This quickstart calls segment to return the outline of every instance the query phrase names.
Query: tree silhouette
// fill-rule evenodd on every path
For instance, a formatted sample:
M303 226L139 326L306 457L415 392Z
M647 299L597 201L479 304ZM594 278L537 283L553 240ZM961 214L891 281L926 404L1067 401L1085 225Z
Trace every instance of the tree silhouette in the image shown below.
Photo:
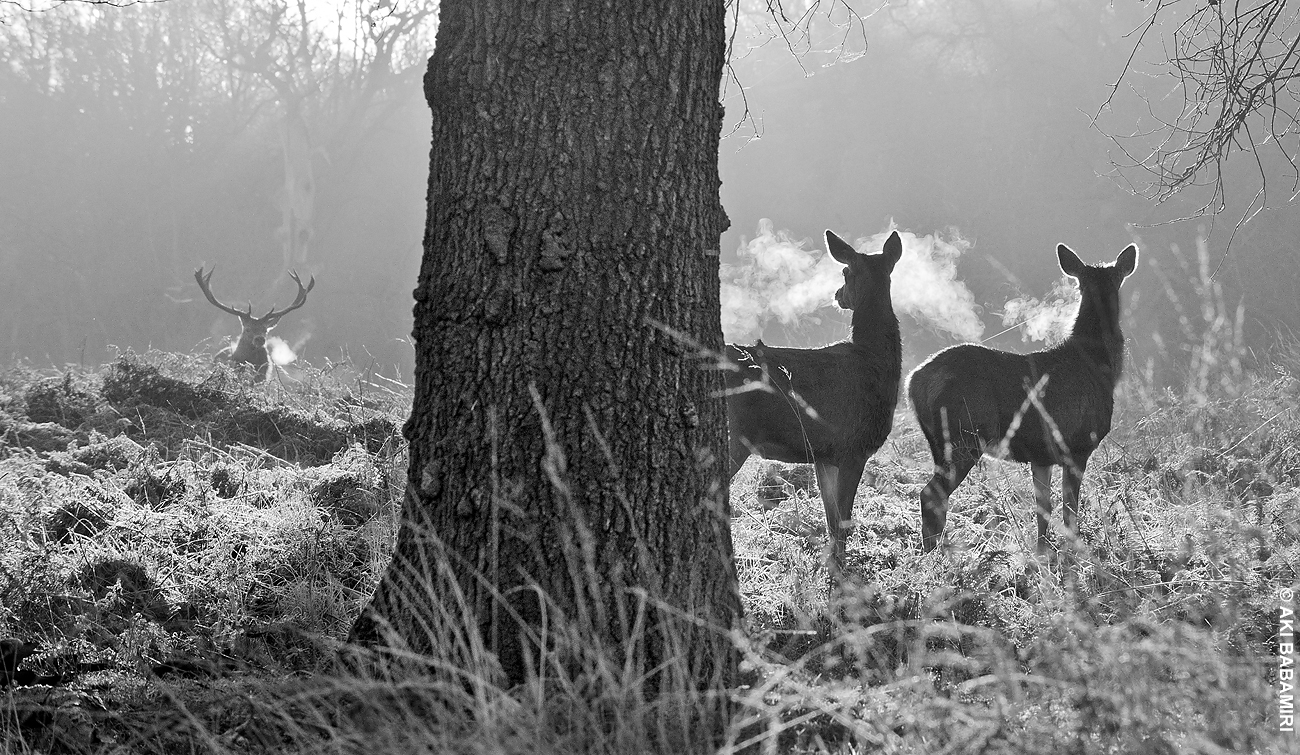
M1284 1L1222 2L1215 0L1155 0L1135 35L1132 52L1102 108L1108 107L1122 92L1133 91L1145 99L1151 124L1139 124L1126 133L1110 132L1122 155L1115 165L1122 176L1141 176L1131 184L1134 190L1160 203L1185 192L1196 197L1192 216L1218 213L1228 205L1228 162L1239 154L1252 163L1256 179L1254 194L1241 214L1244 222L1267 205L1270 188L1281 179L1291 199L1300 188L1300 165L1296 164L1300 141L1300 95L1291 83L1300 69L1300 9ZM1159 40L1161 52L1150 63L1156 76L1145 82L1144 54Z
M722 381L697 350L721 351L717 242L728 221L720 204L717 154L724 113L717 97L725 58L724 3L683 0L611 4L583 1L562 9L545 2L458 0L443 3L435 51L424 82L434 116L423 263L415 293L416 394L406 431L411 453L402 526L389 570L351 635L357 642L436 657L439 663L462 669L490 653L502 669L499 682L512 687L586 652L602 655L643 682L646 693L720 688L736 668L731 638L740 610L730 539Z

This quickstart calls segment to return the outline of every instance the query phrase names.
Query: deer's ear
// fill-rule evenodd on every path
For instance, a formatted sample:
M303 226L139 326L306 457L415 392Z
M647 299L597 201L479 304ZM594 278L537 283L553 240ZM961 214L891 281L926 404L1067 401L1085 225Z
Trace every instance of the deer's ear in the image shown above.
M903 249L900 236L897 231L893 231L884 244L882 250L882 254L891 268L900 260Z
M1125 278L1132 274L1136 267L1138 256L1138 249L1135 245L1131 244L1118 255L1115 261L1116 270L1121 274L1121 278Z
M834 259L842 264L849 265L857 255L856 250L849 244L843 240L829 229L825 231L826 245L827 250Z
M1077 279L1081 277L1081 272L1087 267L1074 252L1067 246L1059 243L1057 251L1059 264L1062 271L1068 275Z

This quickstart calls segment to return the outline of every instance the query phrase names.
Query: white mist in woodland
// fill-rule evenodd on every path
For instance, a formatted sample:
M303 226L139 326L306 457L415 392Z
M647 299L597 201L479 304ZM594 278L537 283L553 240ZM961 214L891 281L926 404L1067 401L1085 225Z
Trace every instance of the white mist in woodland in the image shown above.
M741 243L739 264L722 266L722 328L727 341L748 342L760 336L764 325L774 319L789 325L821 308L833 305L834 292L843 284L842 266L812 242L793 239L787 230L774 230L771 220L761 219L756 238ZM912 315L919 321L967 340L977 339L983 331L971 291L956 278L956 261L971 245L953 231L948 241L938 234L920 235L900 231L904 252L891 277L891 294L896 311ZM877 254L894 228L892 222L886 230L867 238L859 238L853 246L861 253Z
M1022 340L1026 342L1037 341L1053 344L1061 342L1068 336L1080 304L1079 288L1065 276L1054 282L1052 289L1042 300L1031 296L1013 298L1005 303L1001 316L1005 327L1020 326Z
M904 247L904 254L896 266L891 279L891 295L896 311L909 314L922 323L950 333L965 341L978 341L984 330L972 292L957 277L957 259L973 246L954 229L950 229L946 240L938 233L919 236L909 232L900 232ZM865 248L861 239L856 245L859 251L878 252L893 226L891 222L890 228L869 238Z
M764 325L774 317L784 324L791 324L801 317L832 303L834 291L841 285L843 267L821 249L813 249L807 240L794 240L786 230L774 231L770 219L760 219L757 237L747 243L743 238L739 249L740 261L737 265L723 265L721 272L721 312L723 333L728 341L752 340L760 334Z

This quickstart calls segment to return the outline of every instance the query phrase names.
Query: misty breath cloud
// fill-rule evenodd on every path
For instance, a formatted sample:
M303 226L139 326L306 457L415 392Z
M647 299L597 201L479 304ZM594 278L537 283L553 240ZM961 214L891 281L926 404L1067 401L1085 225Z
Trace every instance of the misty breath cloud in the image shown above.
M842 266L821 248L813 248L811 242L793 239L787 230L774 230L770 219L761 219L755 239L741 242L739 264L722 266L722 329L728 341L754 340L772 318L788 325L832 303L835 291L843 284ZM956 260L972 245L952 231L950 241L937 234L922 236L900 231L904 252L892 275L891 290L895 311L910 314L925 324L947 331L965 340L976 340L984 331L970 290L956 278ZM892 223L885 231L856 241L854 247L861 253L879 253L890 232L896 229Z
M951 229L947 241L938 233L919 236L910 232L900 232L905 252L896 266L891 281L891 294L896 311L910 314L921 322L946 331L966 341L977 341L984 331L972 293L963 282L957 280L957 259L973 245ZM891 222L891 228L870 238L865 248L874 253L880 250L893 227ZM859 251L865 250L859 241Z
M1006 302L1001 316L1004 326L1011 327L1019 325L1023 342L1041 341L1051 344L1059 343L1068 336L1081 300L1079 289L1065 276L1055 282L1052 289L1043 300L1030 296L1014 298Z
M775 317L785 324L792 323L801 316L829 304L842 279L841 266L822 250L810 249L807 241L793 239L787 230L774 231L772 222L766 218L759 220L758 235L751 241L742 241L739 264L722 266L721 311L723 332L728 340L752 339L761 333L763 325Z

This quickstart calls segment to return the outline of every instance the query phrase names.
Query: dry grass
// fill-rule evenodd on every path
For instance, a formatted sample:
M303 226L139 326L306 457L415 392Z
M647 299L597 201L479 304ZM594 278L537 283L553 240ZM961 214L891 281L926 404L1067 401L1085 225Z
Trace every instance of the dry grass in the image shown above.
M126 355L99 373L11 370L0 379L0 632L43 644L24 665L61 683L8 690L0 728L3 752L368 752L562 753L575 752L1283 752L1272 688L1277 588L1297 582L1300 391L1293 354L1248 372L1236 364L1233 380L1204 379L1182 394L1151 390L1136 376L1123 386L1116 429L1094 458L1087 475L1077 562L1072 569L1039 562L1033 555L1033 511L1027 467L986 460L954 496L947 549L921 554L917 493L931 472L918 431L901 407L892 439L871 462L857 500L847 568L858 582L828 608L822 557L826 528L816 487L799 471L753 460L732 487L734 540L747 618L735 641L744 653L742 685L731 691L735 715L722 743L690 730L704 704L685 695L655 700L580 637L557 630L554 644L583 663L555 664L551 673L520 689L496 688L487 666L370 678L338 665L339 642L387 565L405 473L405 453L398 431L410 394L341 365L258 386L192 355Z

